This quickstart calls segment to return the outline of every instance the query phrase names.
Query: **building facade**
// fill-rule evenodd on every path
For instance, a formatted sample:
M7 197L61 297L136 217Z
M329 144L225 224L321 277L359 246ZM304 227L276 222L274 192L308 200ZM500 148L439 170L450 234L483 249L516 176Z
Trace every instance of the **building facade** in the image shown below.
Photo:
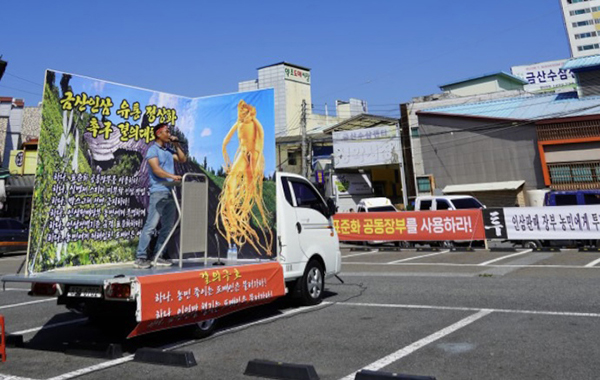
M600 53L600 0L560 0L563 13L564 22L570 46L571 53L571 57L583 57Z
M37 162L37 145L41 124L41 107L25 107L23 100L9 97L0 97L0 150L3 154L2 165L2 173L0 173L0 216L13 218L25 223L29 221L31 210L31 201L33 192L34 178Z

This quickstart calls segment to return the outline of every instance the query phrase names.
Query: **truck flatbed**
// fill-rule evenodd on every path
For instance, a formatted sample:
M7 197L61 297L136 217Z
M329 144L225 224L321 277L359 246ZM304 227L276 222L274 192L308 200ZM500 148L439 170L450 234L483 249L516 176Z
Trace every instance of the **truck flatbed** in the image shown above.
M52 283L103 286L107 280L118 278L137 278L163 274L167 274L182 273L192 271L210 270L235 266L242 266L268 262L272 262L274 260L238 260L237 264L233 265L229 265L226 261L221 260L222 265L214 265L218 260L209 258L206 266L204 259L183 260L182 269L177 264L170 267L154 267L146 269L138 269L133 267L133 262L129 262L114 264L105 264L90 266L84 266L64 268L44 272L29 274L20 274L6 275L2 277L2 282L41 283Z

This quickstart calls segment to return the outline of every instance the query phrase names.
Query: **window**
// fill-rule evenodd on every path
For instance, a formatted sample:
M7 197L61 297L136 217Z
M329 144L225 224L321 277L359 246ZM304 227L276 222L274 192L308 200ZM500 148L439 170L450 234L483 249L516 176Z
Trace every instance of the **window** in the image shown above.
M420 203L420 210L431 210L432 202L431 200L422 200Z
M577 205L577 195L575 194L555 194L555 200L556 206L573 205Z
M594 24L594 20L584 20L586 21L581 21L572 23L572 26L575 27L579 27L583 26L590 25Z
M289 183L286 177L283 177L282 180L282 185L286 200L289 204L293 206L293 200L290 189L289 184Z
M296 151L288 151L288 165L292 166L296 166L297 164L297 160L298 152Z
M575 39L580 39L592 37L596 36L598 34L594 31L590 32L577 34L575 34Z
M289 178L289 180L292 185L294 192L297 207L306 208L310 208L315 210L327 217L328 213L327 207L321 197L311 185L303 181L296 179Z
M473 198L463 198L459 199L453 199L452 201L456 209L478 209L483 208L483 205Z
M585 9L573 10L575 11L570 11L570 15L572 16L579 15L583 14L590 13L590 8L583 8Z
M600 194L589 193L585 193L583 194L584 198L584 204L588 205L595 204L600 204Z
M585 51L589 50L596 49L600 48L600 44L589 44L591 45L578 46L578 51Z
M436 206L437 210L448 210L451 208L449 203L447 201L443 200L436 200Z
M395 212L397 211L393 206L389 205L388 206L384 206L374 207L369 208L369 212Z
M411 127L411 137L418 137L420 136L419 132L419 128L417 127Z
M430 177L426 176L428 177L417 177L417 182L418 192L421 193L431 193L431 182Z

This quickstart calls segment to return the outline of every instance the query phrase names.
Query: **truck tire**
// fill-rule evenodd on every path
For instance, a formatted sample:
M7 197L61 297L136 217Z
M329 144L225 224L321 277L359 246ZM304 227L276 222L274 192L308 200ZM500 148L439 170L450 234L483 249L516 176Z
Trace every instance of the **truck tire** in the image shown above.
M323 266L316 260L310 260L299 283L300 289L300 296L301 304L305 306L315 305L321 303L324 289L324 273Z
M542 245L541 241L537 240L529 240L527 241L523 241L522 245L524 249L525 248L532 249L541 248L542 246Z
M439 247L443 249L451 249L455 247L454 241L446 240L444 241L440 241L439 243Z
M193 337L197 339L201 339L210 336L214 331L216 327L217 323L217 319L210 319L205 321L197 322L193 327L193 334L192 332Z

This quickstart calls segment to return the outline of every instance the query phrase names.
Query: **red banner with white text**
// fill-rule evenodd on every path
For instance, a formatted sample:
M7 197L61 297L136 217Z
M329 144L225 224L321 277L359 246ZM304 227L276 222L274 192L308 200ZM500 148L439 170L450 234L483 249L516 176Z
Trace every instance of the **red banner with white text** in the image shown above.
M282 267L277 261L265 263L218 267L202 270L196 270L138 277L140 288L140 295L138 301L138 311L141 316L141 321L128 337L131 337L155 331L191 324L205 320L217 318L248 307L270 302L276 298L285 295L285 286Z
M451 211L418 211L396 212L348 213L339 213L334 216L334 226L341 241L432 241L455 240L485 240L485 234L481 210L453 210Z

